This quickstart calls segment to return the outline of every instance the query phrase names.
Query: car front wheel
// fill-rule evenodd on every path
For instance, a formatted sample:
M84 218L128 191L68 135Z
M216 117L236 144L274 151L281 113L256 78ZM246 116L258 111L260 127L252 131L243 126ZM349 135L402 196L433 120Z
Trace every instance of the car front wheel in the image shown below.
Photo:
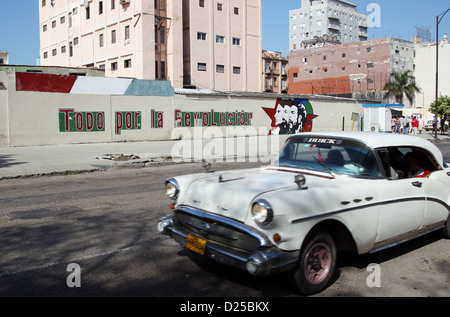
M336 259L336 248L334 240L328 233L322 232L314 232L307 240L301 251L299 262L294 273L294 283L297 289L304 295L313 295L325 289L333 275L335 269Z

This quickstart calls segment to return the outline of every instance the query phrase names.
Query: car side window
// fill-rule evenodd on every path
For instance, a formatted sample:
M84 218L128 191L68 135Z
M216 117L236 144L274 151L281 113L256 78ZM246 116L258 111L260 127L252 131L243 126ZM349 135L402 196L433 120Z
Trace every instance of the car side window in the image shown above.
M438 169L436 162L432 161L431 155L422 149L413 147L389 147L391 148L378 149L377 152L383 165L386 177L387 178L392 180L409 178L426 177L430 174Z

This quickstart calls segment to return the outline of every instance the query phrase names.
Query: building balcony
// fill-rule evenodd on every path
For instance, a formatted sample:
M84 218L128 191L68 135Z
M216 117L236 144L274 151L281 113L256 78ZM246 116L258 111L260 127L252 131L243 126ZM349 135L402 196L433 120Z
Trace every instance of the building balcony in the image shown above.
M338 14L333 12L330 12L328 16L329 19L338 20L340 20L340 18Z
M341 28L339 24L329 23L328 24L328 29L335 30L340 30Z
M359 37L361 37L368 38L369 36L367 32L365 31L359 31L358 33Z

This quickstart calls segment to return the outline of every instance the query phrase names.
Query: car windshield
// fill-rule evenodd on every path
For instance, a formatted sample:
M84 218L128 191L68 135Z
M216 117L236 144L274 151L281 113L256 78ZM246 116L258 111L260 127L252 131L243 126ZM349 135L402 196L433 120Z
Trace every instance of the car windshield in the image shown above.
M289 139L280 154L279 158L274 164L283 167L298 168L316 171L359 177L383 177L380 167L373 151L364 144L356 141L336 138L324 137L309 137L300 136Z

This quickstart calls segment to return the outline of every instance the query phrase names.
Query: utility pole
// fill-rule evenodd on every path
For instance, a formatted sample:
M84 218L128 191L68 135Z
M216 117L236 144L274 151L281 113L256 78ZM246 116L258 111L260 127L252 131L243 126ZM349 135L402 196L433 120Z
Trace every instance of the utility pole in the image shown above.
M435 139L437 139L438 121L438 103L439 95L438 97L439 85L439 25L442 20L446 14L450 11L450 8L444 12L436 17L436 77L435 98L435 124L434 129L435 135Z

